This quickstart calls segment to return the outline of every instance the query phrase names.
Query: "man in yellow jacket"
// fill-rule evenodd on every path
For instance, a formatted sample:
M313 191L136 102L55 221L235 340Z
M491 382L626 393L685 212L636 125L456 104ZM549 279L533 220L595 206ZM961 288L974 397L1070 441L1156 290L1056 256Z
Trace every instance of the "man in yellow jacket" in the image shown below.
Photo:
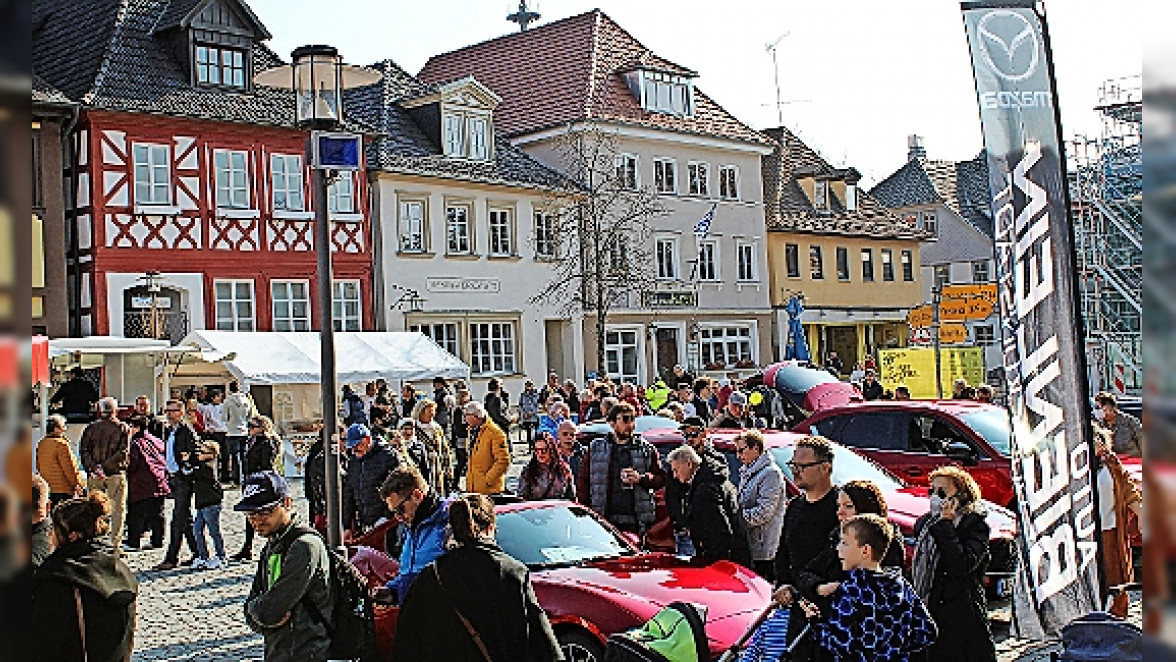
M466 423L469 429L469 457L467 467L465 491L470 492L491 495L505 492L505 477L511 463L510 447L506 435L498 425L488 419L487 411L481 403L471 402L466 404L463 411Z

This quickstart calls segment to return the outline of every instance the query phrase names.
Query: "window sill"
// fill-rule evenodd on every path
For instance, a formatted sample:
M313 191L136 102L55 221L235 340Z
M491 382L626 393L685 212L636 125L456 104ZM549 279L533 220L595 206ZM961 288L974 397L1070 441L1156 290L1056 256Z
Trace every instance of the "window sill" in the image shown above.
M514 254L493 254L486 257L490 260L503 261L519 261L522 259L520 255Z
M539 255L535 255L534 260L535 262L548 263L552 263L559 262L560 258L553 256Z
M302 221L309 221L314 220L315 212L305 211L281 210L275 210L273 213L273 218L281 220Z
M138 205L137 203L134 207L134 213L137 215L175 215L181 212L180 208L176 206L158 205Z
M760 287L760 282L756 281L737 281L736 286L740 289L747 287L753 287L758 291Z
M332 222L359 222L364 220L364 215L361 213L334 213L329 215Z
M415 258L430 259L436 256L436 253L429 251L406 251L402 250L397 252L397 257L408 258Z
M240 209L218 208L214 211L217 218L239 219L254 219L259 218L260 214L259 210L253 209Z
M482 259L481 255L469 253L446 253L445 256L448 259L453 259L471 261L478 261Z

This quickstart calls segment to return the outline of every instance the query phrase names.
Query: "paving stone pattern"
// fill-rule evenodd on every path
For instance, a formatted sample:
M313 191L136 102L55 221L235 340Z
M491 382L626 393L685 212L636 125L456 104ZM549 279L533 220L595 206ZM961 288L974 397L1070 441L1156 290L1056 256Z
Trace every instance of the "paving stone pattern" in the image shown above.
M150 550L129 554L125 559L140 580L140 588L134 662L186 662L261 661L263 653L262 638L250 631L244 623L243 606L256 566L256 561L232 563L221 569L196 571L186 568L163 572L150 570L163 559L163 550ZM1054 646L1008 638L1007 629L997 626L999 660L1003 662L1047 662ZM231 555L241 548L245 524L244 516L231 511L240 496L239 490L227 489L221 523L227 553ZM514 448L515 460L509 475L510 487L525 461L526 445L515 443ZM291 484L299 514L305 519L308 505L303 496L302 482L295 480ZM1132 619L1138 623L1141 617L1138 596L1133 596ZM259 538L254 545L255 559L265 541ZM189 557L186 548L181 553L181 560Z

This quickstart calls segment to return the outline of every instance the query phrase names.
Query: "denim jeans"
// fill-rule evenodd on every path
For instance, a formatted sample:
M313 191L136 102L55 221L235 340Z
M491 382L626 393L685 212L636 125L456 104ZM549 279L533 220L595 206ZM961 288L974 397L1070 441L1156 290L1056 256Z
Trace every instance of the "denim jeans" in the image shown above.
M220 521L221 505L214 505L198 509L193 524L193 531L197 547L197 556L205 560L210 559L203 529L207 527L209 535L212 539L217 557L221 558L225 557L224 541L220 529Z
M674 535L676 551L675 552L677 556L692 557L696 554L696 550L689 534L682 532L675 532Z

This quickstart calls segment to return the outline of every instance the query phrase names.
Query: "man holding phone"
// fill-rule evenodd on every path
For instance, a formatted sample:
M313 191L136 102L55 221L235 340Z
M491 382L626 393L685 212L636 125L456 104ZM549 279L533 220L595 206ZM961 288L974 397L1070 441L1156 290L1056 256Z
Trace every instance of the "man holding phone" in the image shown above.
M643 536L655 521L654 492L666 485L666 475L655 447L635 433L636 411L630 403L622 402L611 408L606 416L612 430L607 436L592 441L580 468L577 484L577 492L580 502L590 507L622 531Z

